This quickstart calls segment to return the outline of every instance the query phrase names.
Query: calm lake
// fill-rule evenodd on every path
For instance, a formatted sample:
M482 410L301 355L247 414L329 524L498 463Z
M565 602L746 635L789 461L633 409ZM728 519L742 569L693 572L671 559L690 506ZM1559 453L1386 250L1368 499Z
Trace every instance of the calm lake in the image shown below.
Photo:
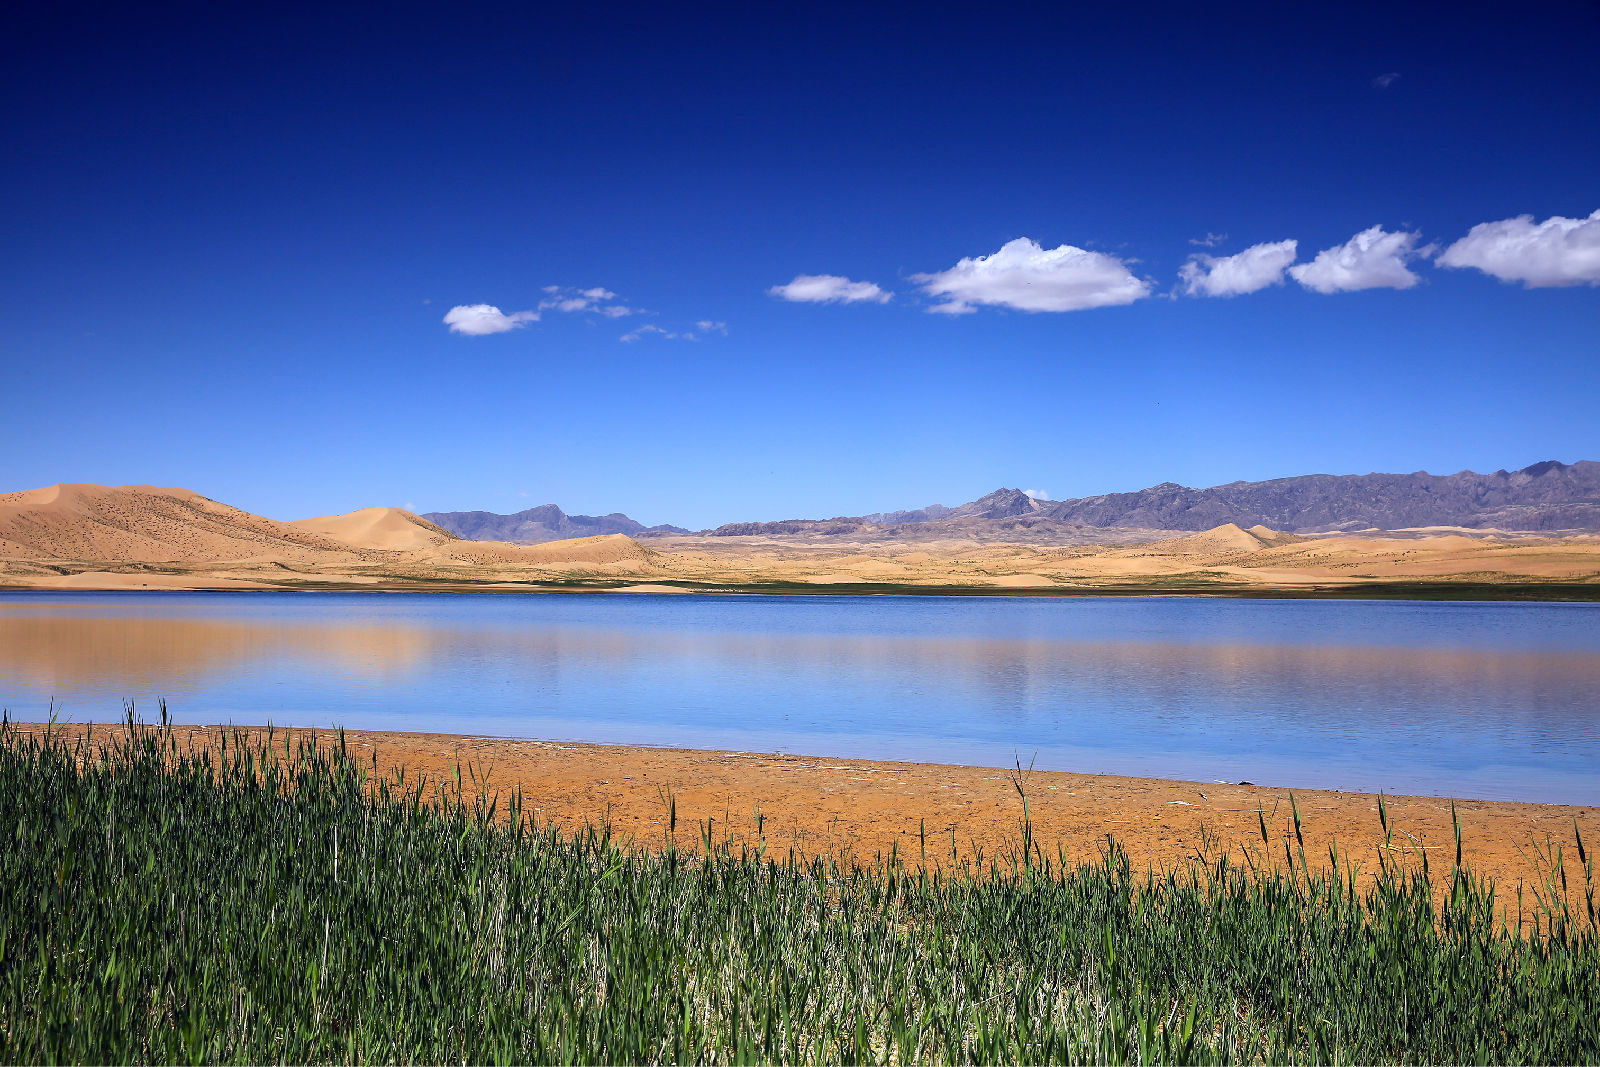
M0 593L0 702L16 720L44 720L53 700L64 720L117 721L127 699L152 718L162 697L177 722L327 725L1007 766L1218 781L1587 804L1600 803L1600 605L1120 598L979 598L707 595L537 595L300 593Z

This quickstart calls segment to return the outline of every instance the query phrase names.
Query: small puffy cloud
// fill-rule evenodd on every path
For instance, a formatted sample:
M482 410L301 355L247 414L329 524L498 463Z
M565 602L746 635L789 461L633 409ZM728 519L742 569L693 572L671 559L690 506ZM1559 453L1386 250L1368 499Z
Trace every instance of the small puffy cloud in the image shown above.
M1033 500L1040 501L1046 501L1050 500L1050 496L1047 491L1036 489L1023 489L1022 492L1028 497Z
M444 317L443 321L453 333L471 336L479 336L507 332L539 319L538 311L521 311L508 314L503 312L496 306L484 304L454 306Z
M1475 268L1506 282L1522 282L1527 288L1578 285L1600 285L1600 209L1583 219L1554 216L1536 224L1531 215L1474 225L1466 236L1451 244L1435 261L1438 265L1456 268Z
M694 323L694 330L673 330L654 324L645 324L623 335L618 339L627 343L634 343L647 336L653 335L670 340L698 341L703 334L716 333L726 335L727 327L725 322L709 320L701 320Z
M771 287L767 294L792 302L833 303L888 302L892 296L874 283L863 281L854 281L846 277L833 275L803 275L797 275L790 283Z
M1387 89L1393 85L1402 76L1397 72L1388 72L1375 77L1372 82L1374 87L1380 89Z
M619 318L642 313L640 309L614 302L618 294L602 287L580 288L548 284L542 288L543 296L535 309L504 314L496 306L484 304L456 306L443 319L453 332L469 335L502 333L541 319L544 312L577 313L594 313L610 318Z
M928 309L936 313L963 314L976 310L976 305L998 306L1033 312L1042 311L1060 312L1131 303L1148 295L1151 284L1134 276L1123 261L1114 256L1067 245L1047 250L1029 238L1016 238L991 255L963 259L946 271L911 275L927 294L944 299Z
M1189 244L1204 247L1215 247L1226 241L1228 236L1226 233L1212 233L1208 232L1204 238L1188 238Z
M602 287L580 288L555 285L548 285L542 288L546 296L538 306L540 311L553 310L564 313L595 312L608 317L616 318L638 313L639 309L607 302L616 300L617 294Z
M1254 292L1272 285L1282 284L1284 273L1297 256L1297 240L1290 239L1278 242L1258 244L1232 256L1218 257L1206 254L1194 254L1180 269L1182 291L1191 296L1235 296Z
M646 336L657 335L665 339L676 339L695 340L695 336L691 333L670 330L654 324L645 324L621 336L620 341L627 343L634 343Z
M1416 285L1421 279L1406 266L1407 261L1430 251L1413 247L1419 235L1412 232L1386 232L1378 225L1354 235L1347 243L1320 251L1311 262L1290 267L1287 272L1304 287L1323 294L1379 288L1407 289Z

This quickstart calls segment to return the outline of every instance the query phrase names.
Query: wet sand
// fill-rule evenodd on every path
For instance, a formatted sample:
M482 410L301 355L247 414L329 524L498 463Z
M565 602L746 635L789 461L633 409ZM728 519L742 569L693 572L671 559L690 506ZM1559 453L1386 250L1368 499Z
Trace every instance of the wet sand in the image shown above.
M455 767L469 795L481 787L506 799L516 790L537 819L570 828L609 820L615 832L647 847L662 846L669 836L669 796L676 800L678 847L697 848L708 825L714 841L754 847L764 839L769 855L832 853L871 862L894 851L905 861L947 865L953 848L959 860L1016 846L1024 809L1012 771L987 768L394 732L346 731L345 744L354 757L386 774L403 769L406 781L453 788ZM1230 785L1036 771L1023 774L1036 839L1044 853L1074 862L1095 860L1109 834L1122 843L1136 867L1182 865L1207 849L1227 849L1241 863L1247 850L1263 851L1258 810L1266 820L1271 856L1282 863L1285 844L1295 841L1289 791L1262 784ZM1325 865L1336 842L1341 865L1354 861L1367 874L1378 869L1380 854L1412 863L1426 847L1435 878L1447 881L1455 850L1449 798L1397 796L1386 798L1394 844L1411 852L1385 851L1375 795L1296 789L1308 861ZM1542 885L1539 848L1561 844L1578 893L1584 883L1575 852L1574 827L1581 829L1587 847L1600 843L1600 806L1542 805L1468 799L1455 802L1463 829L1463 858L1475 873L1495 880L1506 903L1514 902L1517 884ZM180 744L217 737L219 727L175 727ZM332 744L333 731L276 731L309 735ZM95 736L112 736L120 728L99 726ZM23 731L43 731L39 724L19 724ZM76 734L82 726L56 727Z

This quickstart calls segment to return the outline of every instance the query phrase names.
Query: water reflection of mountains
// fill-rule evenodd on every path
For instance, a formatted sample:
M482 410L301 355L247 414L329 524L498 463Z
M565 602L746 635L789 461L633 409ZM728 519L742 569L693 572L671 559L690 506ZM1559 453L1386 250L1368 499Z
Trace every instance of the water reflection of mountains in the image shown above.
M528 691L594 692L598 700L622 688L686 692L748 703L753 712L776 702L850 698L866 706L897 700L967 706L971 715L1023 715L1088 708L1134 715L1197 711L1223 701L1232 715L1299 718L1313 708L1358 718L1418 715L1461 726L1460 717L1514 714L1554 726L1595 715L1591 695L1600 689L1600 663L1592 652L1330 646L1141 640L1085 640L803 633L752 633L453 625L444 627L398 618L353 623L292 618L109 617L0 612L0 698L15 711L58 693L104 693L114 715L121 694L269 684L292 704L331 682L393 693L413 706L482 689ZM438 728L471 731L470 708L439 713L461 718Z

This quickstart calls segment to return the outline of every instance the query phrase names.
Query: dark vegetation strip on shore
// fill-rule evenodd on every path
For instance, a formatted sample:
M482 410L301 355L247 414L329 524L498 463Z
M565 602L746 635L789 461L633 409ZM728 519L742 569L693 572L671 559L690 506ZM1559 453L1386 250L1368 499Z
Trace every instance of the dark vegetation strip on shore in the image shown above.
M295 581L260 589L119 589L106 591L134 594L162 593L343 592L381 593L430 592L502 594L611 592L642 584L672 588L687 593L722 594L1065 598L1076 597L1193 597L1235 599L1479 601L1515 602L1600 602L1600 582L1468 582L1446 581L1388 582L1271 587L1215 582L1169 581L1100 585L1082 584L1030 587L864 582L829 584L783 581L720 584L694 580L643 577L635 579L585 578L515 582L476 583L447 578L396 577L383 585L338 581ZM64 592L89 593L96 590L0 586L0 591L59 595Z
M712 824L678 827L649 849L595 826L574 834L535 824L515 800L506 812L472 783L377 780L339 746L239 736L186 749L169 730L128 725L98 737L25 734L0 726L0 1061L83 1061L982 1062L1594 1062L1600 1059L1600 952L1591 855L1553 856L1534 925L1512 924L1488 884L1440 853L1386 862L1367 891L1337 851L1320 863L1288 835L1236 860L1208 849L1184 870L1138 873L1109 838L1099 863L1074 866L1046 854L1031 834L1025 773L1014 777L1023 813L1015 843L999 854L962 853L952 839L922 838L912 867L895 855L873 866L730 847Z
M1461 601L1600 601L1600 583L1533 582L1527 583L1454 582L1386 582L1343 585L1313 585L1289 588L1178 581L1103 585L1068 584L1046 587L1013 587L878 583L873 582L816 584L789 581L720 586L652 579L649 584L678 586L691 591L790 594L1050 597L1163 596L1208 597L1240 599L1379 599ZM639 583L614 583L613 588Z

